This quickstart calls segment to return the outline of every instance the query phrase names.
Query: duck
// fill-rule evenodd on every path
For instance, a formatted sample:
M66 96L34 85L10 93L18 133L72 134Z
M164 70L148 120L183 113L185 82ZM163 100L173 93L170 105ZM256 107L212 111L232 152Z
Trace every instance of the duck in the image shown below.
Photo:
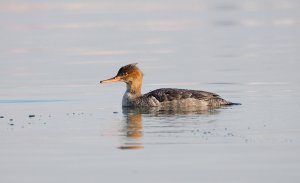
M124 82L126 85L126 90L123 96L122 103L122 107L172 107L177 108L184 107L186 108L191 107L208 108L225 106L234 105L240 105L240 103L234 103L221 98L218 94L210 92L198 90L194 90L173 88L162 88L154 90L144 94L141 93L143 78L143 72L138 68L137 63L133 63L124 66L120 68L115 76L109 79L99 81L101 84L117 82Z

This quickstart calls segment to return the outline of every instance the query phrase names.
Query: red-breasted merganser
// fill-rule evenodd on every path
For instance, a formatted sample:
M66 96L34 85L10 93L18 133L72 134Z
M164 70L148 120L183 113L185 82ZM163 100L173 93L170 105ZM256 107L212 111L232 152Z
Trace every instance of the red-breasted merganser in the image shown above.
M214 93L203 91L182 89L170 88L165 88L157 89L148 93L142 95L141 90L143 75L142 71L137 67L137 63L122 66L115 77L105 80L100 81L100 83L125 82L127 87L126 91L123 97L122 106L127 107L163 107L167 106L174 107L219 107L225 105L239 105L238 103L234 103L227 101L223 99L218 95Z

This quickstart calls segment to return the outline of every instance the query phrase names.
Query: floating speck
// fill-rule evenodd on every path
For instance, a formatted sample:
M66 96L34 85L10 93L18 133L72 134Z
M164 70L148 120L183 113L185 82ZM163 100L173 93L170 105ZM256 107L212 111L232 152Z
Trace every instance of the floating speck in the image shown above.
M0 118L4 118L4 116L0 116Z
M33 114L31 114L27 117L32 118L36 116Z
M116 111L114 111L113 114L118 114L118 112Z
M12 126L15 124L11 123L8 125Z
M13 121L13 119L9 119L9 121Z
M234 136L234 134L232 133L227 133L227 136Z

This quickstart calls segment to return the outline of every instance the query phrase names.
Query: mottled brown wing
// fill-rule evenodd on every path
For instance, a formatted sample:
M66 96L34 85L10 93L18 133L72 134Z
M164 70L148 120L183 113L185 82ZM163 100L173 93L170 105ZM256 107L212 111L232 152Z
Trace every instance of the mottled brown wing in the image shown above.
M169 88L162 88L150 92L145 96L150 97L155 97L159 102L163 102L176 100L180 100L190 98L194 98L200 100L209 100L213 98L219 98L219 95L218 95L214 93L202 91L192 90L181 89Z

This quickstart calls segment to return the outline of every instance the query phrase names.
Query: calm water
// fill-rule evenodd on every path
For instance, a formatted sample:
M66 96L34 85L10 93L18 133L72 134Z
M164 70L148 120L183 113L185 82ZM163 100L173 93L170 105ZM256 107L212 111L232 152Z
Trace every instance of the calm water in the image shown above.
M129 182L287 182L299 182L300 160L300 76L299 72L300 48L300 2L296 0L212 1L135 1L39 1L31 0L25 1L0 1L0 84L0 140L0 182ZM163 87L187 88L212 91L233 102L239 102L244 105L205 111L152 111L122 109L121 101L125 88L123 83L100 85L98 81L114 76L121 65L137 62L145 74L143 88L144 92Z

